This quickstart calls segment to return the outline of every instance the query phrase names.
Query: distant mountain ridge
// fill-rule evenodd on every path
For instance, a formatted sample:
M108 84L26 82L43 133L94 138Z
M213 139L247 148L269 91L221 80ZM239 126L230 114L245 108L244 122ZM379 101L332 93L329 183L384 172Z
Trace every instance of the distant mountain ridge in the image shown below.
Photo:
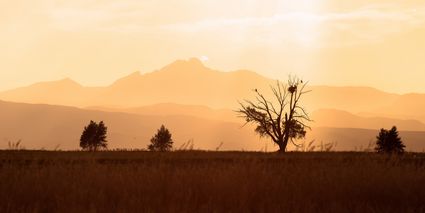
M195 139L195 147L213 150L223 141L223 150L256 150L265 149L265 144L271 142L265 138L261 139L254 133L252 124L242 127L244 121L236 115L235 111L239 106L238 101L253 98L255 88L270 98L270 85L276 84L276 80L266 78L252 71L244 70L225 72L214 70L205 66L197 59L176 61L158 70L146 74L133 73L116 81L108 87L85 87L70 79L50 82L42 82L0 93L0 113L0 135L4 142L0 144L0 148L6 148L8 140L22 139L27 148L44 148L51 149L59 144L61 149L77 149L79 137L83 127L90 120L104 120L109 128L110 148L145 148L152 135L161 124L165 124L173 132L177 147L191 139ZM425 94L409 94L401 95L388 93L369 87L350 87L310 86L306 89L313 91L304 96L301 104L305 106L314 121L305 141L315 140L319 142L338 142L337 150L351 150L355 147L364 147L374 140L379 128L389 128L394 125L398 126L410 150L422 151L425 145L422 141L425 135Z
M137 72L117 80L108 87L84 87L69 79L52 82L44 82L8 91L0 92L0 100L28 103L39 103L80 107L103 106L118 108L134 108L162 103L170 103L205 106L216 109L226 108L233 110L239 107L238 101L245 99L251 99L253 95L253 89L257 89L270 98L270 85L276 84L276 80L270 79L251 71L243 70L228 72L219 71L208 68L199 60L194 58L187 60L178 60L158 70L149 73L141 74ZM401 95L385 92L369 87L343 87L321 86L308 86L312 92L305 95L302 103L309 112L321 109L334 109L346 111L352 113L362 113L367 116L376 117L384 117L402 119L413 119L425 122L425 112L421 109L425 109L425 94L411 94Z
M68 87L69 82L66 80L66 86L60 85L65 81L47 82L7 91L0 93L0 99L8 101L12 101L30 103L46 103L51 104L84 107L96 105L100 106L117 105L124 107L135 107L152 104L168 102L196 105L204 105L216 108L229 107L233 107L237 105L237 99L246 97L254 87L262 87L267 86L273 81L262 77L256 73L247 71L221 72L210 69L206 67L197 59L191 59L187 61L179 60L157 71L144 74L134 73L118 80L108 87L95 88L78 86L79 87Z
M243 121L243 119L238 117L236 112L228 109L213 109L205 106L197 105L186 105L171 103L161 103L157 104L145 106L132 108L119 108L96 106L86 108L88 109L99 110L103 111L112 112L123 112L142 115L151 115L172 116L181 115L190 116L207 119L214 120L239 123Z
M383 117L371 117L359 115L340 110L330 109L320 109L312 112L310 116L313 121L308 124L314 128L319 127L344 128L353 128L378 130L381 128L389 128L395 125L399 130L416 131L425 131L425 124L417 120L398 119ZM113 112L123 112L142 115L151 115L174 116L178 115L191 116L205 119L239 123L242 125L244 123L244 119L238 116L237 112L227 109L212 109L208 107L202 106L185 105L170 103L161 103L152 105L133 108L90 107L87 109L90 109Z
M322 110L317 110L312 113L311 117L313 121L311 125L317 127L327 127L348 128L371 129L390 128L393 126L397 126L399 130L418 131L425 131L425 124L417 120L396 119L392 118L380 117L366 117L349 113L345 111L328 109L320 109Z

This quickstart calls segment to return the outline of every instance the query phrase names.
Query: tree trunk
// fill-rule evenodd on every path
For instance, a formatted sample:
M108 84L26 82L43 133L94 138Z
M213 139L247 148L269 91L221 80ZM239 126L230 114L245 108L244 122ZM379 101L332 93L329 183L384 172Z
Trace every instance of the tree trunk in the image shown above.
M284 143L284 140L282 139L280 140L279 140L277 144L278 144L279 148L278 152L280 153L284 153L286 151L286 147Z
M279 148L278 152L282 153L286 152L286 148L288 143L289 137L285 137L281 139L278 142Z
M286 149L283 145L279 144L279 150L276 152L281 153L285 153L285 149Z

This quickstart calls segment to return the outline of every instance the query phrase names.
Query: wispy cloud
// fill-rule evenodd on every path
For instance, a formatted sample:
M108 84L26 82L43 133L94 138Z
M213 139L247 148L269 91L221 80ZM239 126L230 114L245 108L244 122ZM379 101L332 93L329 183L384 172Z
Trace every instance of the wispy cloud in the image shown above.
M66 31L81 31L83 30L96 31L135 32L143 30L147 24L144 20L147 14L134 9L132 4L116 4L109 4L92 8L93 7L62 7L54 8L48 11L48 15L50 18L52 24L57 28Z
M290 42L306 42L305 38L322 39L321 45L325 45L333 42L335 38L342 34L349 39L343 43L339 43L339 45L349 45L364 42L376 41L390 35L412 29L425 26L425 7L399 10L395 7L384 7L369 7L347 12L324 12L320 13L308 12L294 12L282 13L267 17L250 17L231 19L213 19L205 20L189 23L182 23L162 26L171 31L191 33L198 33L220 31L224 31L228 36L244 34L251 35L257 33L257 37L265 38L271 43L275 43L279 40L286 40Z
M377 41L391 35L425 26L425 5L418 8L406 8L400 9L398 5L384 4L370 6L342 12L321 12L289 11L277 13L267 16L259 16L255 14L251 16L218 18L206 17L199 17L182 21L176 23L175 18L183 15L175 11L170 16L170 12L161 12L160 8L151 11L152 5L135 1L125 1L120 3L111 2L107 4L90 7L86 5L82 7L61 7L50 10L49 15L54 26L59 29L67 31L100 31L124 33L175 34L189 37L193 36L204 37L219 33L227 35L224 39L235 42L242 41L256 42L262 44L278 45L282 43L291 43L297 45L306 45L310 47L318 47L339 45L351 45L360 43Z

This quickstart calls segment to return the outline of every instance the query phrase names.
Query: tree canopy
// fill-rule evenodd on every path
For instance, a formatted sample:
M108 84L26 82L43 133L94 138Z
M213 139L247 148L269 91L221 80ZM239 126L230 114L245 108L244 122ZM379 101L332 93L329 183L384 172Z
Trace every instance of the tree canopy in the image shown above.
M148 149L151 151L169 151L173 148L172 147L173 144L172 135L167 128L166 129L164 125L161 125L160 129L158 129L156 134L150 139L151 144L148 145Z
M96 151L100 148L107 148L107 128L102 120L99 124L91 120L88 126L84 127L84 130L80 138L80 146L83 150Z
M380 131L377 137L376 145L375 150L380 153L403 153L404 151L405 146L400 138L396 127L394 125L390 130L382 129Z

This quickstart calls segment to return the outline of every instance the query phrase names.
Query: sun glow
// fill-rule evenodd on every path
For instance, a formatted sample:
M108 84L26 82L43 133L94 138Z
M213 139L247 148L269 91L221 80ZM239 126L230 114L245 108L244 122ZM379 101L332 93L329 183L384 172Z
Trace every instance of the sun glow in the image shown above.
M289 18L293 21L290 26L293 31L294 36L295 36L294 40L298 42L299 45L312 47L311 46L317 45L318 40L317 40L319 32L320 17L318 14L320 8L320 4L321 0L301 0L297 1L281 1L278 6L278 11L281 16L285 16Z

